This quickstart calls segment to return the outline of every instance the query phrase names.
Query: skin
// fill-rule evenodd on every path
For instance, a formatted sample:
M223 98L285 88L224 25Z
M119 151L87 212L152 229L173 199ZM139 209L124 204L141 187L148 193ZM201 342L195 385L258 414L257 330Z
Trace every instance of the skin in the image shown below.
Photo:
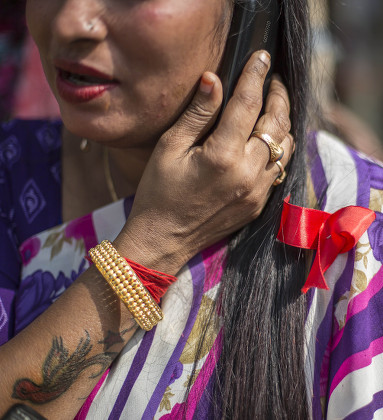
M64 220L70 220L107 203L110 198L103 176L98 169L102 164L101 148L93 147L92 156L78 154L79 137L84 137L100 143L115 146L110 151L111 169L117 192L121 197L134 194L147 162L158 139L174 122L189 103L204 70L216 71L224 44L225 33L231 11L223 0L190 2L186 0L114 1L84 0L80 2L56 0L48 3L43 0L28 0L26 10L29 29L38 46L46 77L59 103L62 118L66 128L64 132L63 169L64 207L67 202L76 204L64 209ZM57 92L54 60L58 58L75 61L92 67L118 80L120 85L89 103L73 105L63 100ZM87 29L90 21L94 26L91 32ZM78 178L86 181L78 186ZM218 37L223 38L221 42L215 42Z
M59 104L63 120L68 130L77 135L124 148L135 146L152 148L160 136L182 112L188 103L202 73L206 70L217 71L222 45L213 42L218 23L224 13L224 3L220 0L207 1L169 0L132 1L68 0L54 0L48 3L43 0L29 0L27 4L28 27L39 48L45 74ZM53 61L58 58L70 59L95 68L111 76L120 82L119 86L89 103L77 105L70 104L61 99L56 87L56 70ZM87 29L90 21L94 26L92 30Z
M253 129L268 133L286 150L281 164L286 165L291 156L292 140L288 133L290 129L288 94L277 78L273 80L263 116L258 119L262 104L262 88L270 63L267 53L257 52L249 60L220 122L211 135L205 136L215 121L222 99L222 88L218 77L205 69L216 69L224 45L214 46L217 23L226 10L220 1L152 0L143 1L91 0L28 0L28 23L39 47L47 76L54 91L51 58L64 53L67 58L76 59L105 71L111 70L122 80L121 87L89 103L76 105L60 102L65 127L63 161L63 213L72 216L66 209L75 207L75 212L92 211L98 203L87 202L92 184L102 201L108 201L106 187L102 184L100 152L102 146L112 146L110 156L120 193L134 190L136 194L132 212L114 243L120 254L153 269L174 274L197 252L234 232L258 216L264 206L279 169L274 163L269 163L269 151L264 143L250 136ZM99 379L105 359L112 360L129 340L136 329L133 319L95 268L91 267L40 317L0 349L2 376L0 383L0 416L15 402L22 392L24 402L36 408L47 418L73 418ZM79 151L78 143L82 135L94 141L94 152L85 158ZM141 54L145 47L152 48L149 63L147 54ZM95 19L95 27L91 32L88 25L90 19ZM69 361L77 366L74 375ZM52 376L52 364L59 367ZM135 33L131 40L125 33ZM38 394L28 395L33 388ZM61 384L53 389L50 384Z

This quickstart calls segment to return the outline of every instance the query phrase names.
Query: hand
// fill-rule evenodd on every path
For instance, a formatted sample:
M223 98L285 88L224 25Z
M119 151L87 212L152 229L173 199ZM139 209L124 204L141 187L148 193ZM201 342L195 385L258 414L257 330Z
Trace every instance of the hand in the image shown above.
M191 104L177 122L160 138L146 167L138 188L131 213L123 230L115 242L121 254L153 268L174 274L196 253L243 227L257 217L265 205L274 181L279 174L279 166L269 161L269 149L264 142L250 135L254 129L268 134L283 147L285 152L281 161L284 167L289 162L293 148L293 140L290 134L289 101L286 89L276 77L272 81L265 107L265 114L258 119L262 106L262 89L269 66L269 55L264 52L257 52L252 55L243 72L232 97L228 104L216 129L206 138L217 117L222 99L222 88L219 78L212 73L206 72L202 77L199 88Z

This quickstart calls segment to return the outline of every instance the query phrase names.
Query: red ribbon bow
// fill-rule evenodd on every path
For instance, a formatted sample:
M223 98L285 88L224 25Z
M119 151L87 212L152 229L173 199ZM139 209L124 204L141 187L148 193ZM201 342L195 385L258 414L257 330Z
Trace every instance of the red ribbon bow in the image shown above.
M332 214L323 211L296 206L289 203L289 196L284 201L281 222L277 238L284 243L296 247L307 249L316 249L316 255L308 277L302 289L302 293L306 293L311 287L315 287L328 290L328 286L324 277L324 273L334 261L338 254L347 252L353 248L359 240L362 235L376 218L374 211L366 208L355 206L349 206L341 209Z

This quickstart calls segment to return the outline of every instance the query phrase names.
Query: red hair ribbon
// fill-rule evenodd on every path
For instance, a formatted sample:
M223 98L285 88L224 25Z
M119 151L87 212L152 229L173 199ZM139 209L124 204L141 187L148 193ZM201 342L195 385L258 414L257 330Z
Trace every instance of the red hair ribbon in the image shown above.
M315 287L328 290L328 286L324 277L324 273L334 261L338 254L347 252L353 248L359 240L362 235L376 218L374 211L366 208L355 206L349 206L341 209L332 214L323 211L296 206L289 203L289 196L284 201L281 222L277 238L284 243L296 247L307 249L314 249L317 251L314 261L307 279L301 291L305 294L311 287Z

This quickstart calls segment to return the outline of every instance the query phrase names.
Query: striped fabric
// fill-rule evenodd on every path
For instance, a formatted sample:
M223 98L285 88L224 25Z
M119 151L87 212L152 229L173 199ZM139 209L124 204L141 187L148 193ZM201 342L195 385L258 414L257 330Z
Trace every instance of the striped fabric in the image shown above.
M308 159L311 170L309 189L312 193L309 201L321 202L323 211L333 212L347 205L366 206L376 211L377 218L353 250L338 257L326 273L326 280L331 290L311 290L308 294L308 311L306 323L306 348L304 360L307 380L307 392L313 419L362 419L383 418L383 227L383 167L351 150L326 133L313 134L309 142ZM197 346L207 318L215 304L227 243L223 241L194 257L179 273L177 282L171 286L161 303L166 318L151 332L138 331L103 377L78 414L76 419L180 419L185 412L187 419L209 419L209 395L211 375L220 353L221 327L218 317L209 324L206 341L197 355ZM132 199L125 199L98 210L84 217L34 235L21 245L20 252L24 262L20 286L16 293L16 332L25 327L33 318L22 311L34 285L44 278L57 285L50 294L51 304L89 264L84 258L87 249L104 239L113 240L123 226L132 204ZM36 316L43 311L36 291L36 304L32 307ZM184 399L189 385L190 389L187 406ZM197 357L197 370L193 372L193 363ZM22 256L29 249L28 259Z
M383 201L383 171L381 166L351 150L327 134L321 133L312 141L309 156L311 163L311 178L316 199L323 198L324 205L323 210L331 213L345 206L352 205L368 207L377 212L377 219L361 238L355 249L338 257L325 275L330 291L318 290L311 291L306 328L307 349L305 356L305 365L307 376L307 389L314 419L319 419L323 416L328 419L383 419L383 273L382 269L383 253L382 209Z
M149 333L139 330L124 349L107 374L102 379L78 415L77 419L111 419L124 418L139 419L180 418L184 408L183 402L186 390L193 372L193 364L196 357L197 343L204 326L204 321L212 309L217 292L217 287L221 274L226 245L224 241L206 250L192 259L179 273L177 282L171 286L161 303L165 318ZM113 240L121 229L131 208L132 199L126 199L112 204L83 217L40 233L28 239L20 248L29 249L28 243L37 242L41 244L39 248L23 267L21 286L15 300L22 304L31 292L30 287L24 288L23 283L28 282L45 267L52 267L49 276L54 281L63 277L70 278L72 271L80 273L87 268L89 263L84 259L85 251L104 239ZM209 329L209 337L201 351L197 368L193 378L188 407L189 413L198 410L202 416L200 401L203 393L207 386L220 350L219 324L215 322ZM17 311L16 331L20 331L32 319L21 311Z

